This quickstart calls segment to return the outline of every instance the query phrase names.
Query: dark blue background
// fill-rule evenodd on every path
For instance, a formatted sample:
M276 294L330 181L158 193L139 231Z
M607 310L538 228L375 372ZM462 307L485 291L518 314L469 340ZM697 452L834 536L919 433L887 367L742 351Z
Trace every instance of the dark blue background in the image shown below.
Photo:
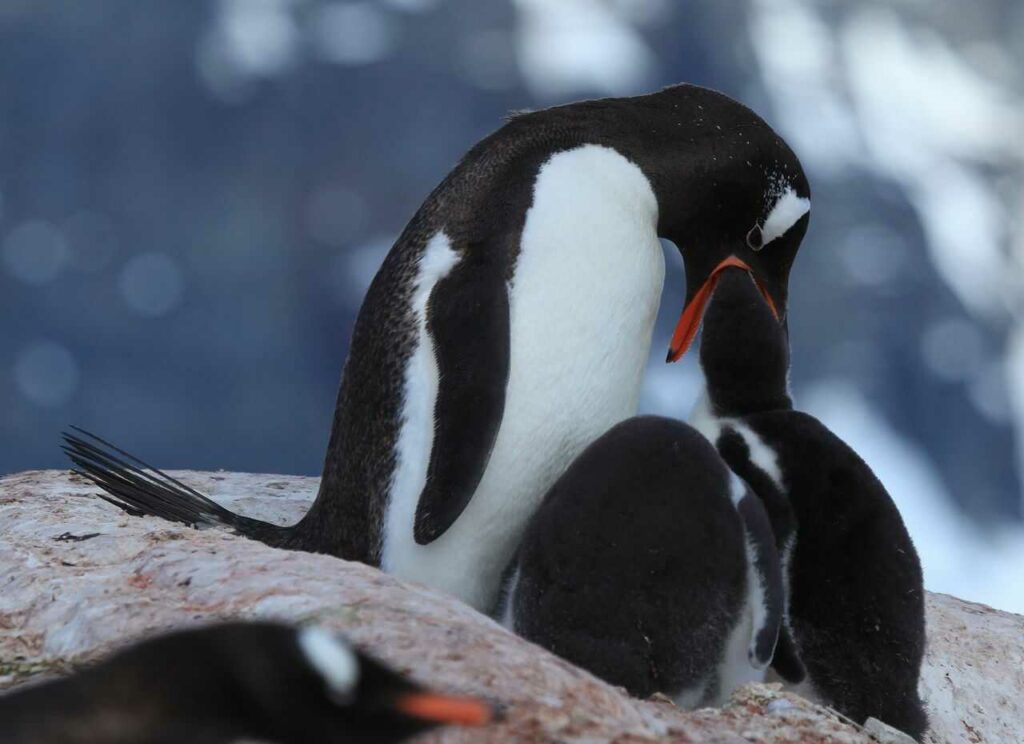
M57 434L69 422L91 428L163 467L318 474L353 318L379 259L424 197L472 143L496 128L509 111L609 93L643 92L681 80L716 87L750 104L795 144L815 137L814 122L785 116L785 95L757 47L758 3L593 3L593 10L559 22L551 4L403 1L357 3L273 0L206 2L5 0L0 15L0 473L64 465ZM1020 520L1021 492L1015 428L1022 419L1004 404L1009 392L1004 367L987 382L987 409L963 370L937 370L921 353L926 336L931 349L966 348L1001 362L1020 315L978 313L966 307L935 266L922 216L905 184L870 162L831 168L807 159L814 192L811 229L793 274L791 302L795 392L847 385L927 464L958 518L984 529ZM943 39L955 59L979 37L1005 56L1014 52L1000 26L1017 17L1010 2L976 3L959 24L944 7L903 9L899 22ZM693 358L668 374L654 368L644 407L678 416L694 385ZM681 263L669 254L670 273L651 360L658 365L682 299ZM1000 193L1020 193L1019 166L981 169L981 178L1006 181ZM851 19L826 3L815 17L835 32ZM585 59L575 77L559 67L558 55L567 48Z

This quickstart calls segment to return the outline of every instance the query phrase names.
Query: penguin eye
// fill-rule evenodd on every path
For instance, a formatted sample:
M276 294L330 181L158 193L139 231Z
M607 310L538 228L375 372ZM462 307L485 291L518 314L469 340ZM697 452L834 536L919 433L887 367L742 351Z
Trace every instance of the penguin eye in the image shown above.
M760 251L763 247L763 235L760 225L755 224L747 234L746 239L747 244L753 251Z

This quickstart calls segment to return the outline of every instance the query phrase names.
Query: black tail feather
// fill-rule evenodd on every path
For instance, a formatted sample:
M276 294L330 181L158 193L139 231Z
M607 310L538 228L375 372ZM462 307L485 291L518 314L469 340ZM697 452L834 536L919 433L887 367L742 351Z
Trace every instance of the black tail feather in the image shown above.
M133 516L151 515L191 526L214 525L226 526L244 535L275 546L284 546L292 529L241 516L229 511L206 496L163 471L150 465L107 441L76 426L71 426L71 431L63 432L63 450L74 464L73 472L91 481L103 490L100 497Z

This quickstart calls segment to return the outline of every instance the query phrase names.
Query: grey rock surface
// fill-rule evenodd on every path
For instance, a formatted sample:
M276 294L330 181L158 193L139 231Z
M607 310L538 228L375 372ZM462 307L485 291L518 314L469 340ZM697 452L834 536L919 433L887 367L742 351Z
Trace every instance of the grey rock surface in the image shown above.
M277 550L215 529L196 530L151 518L133 518L94 496L96 487L64 471L33 471L0 478L0 688L16 686L31 678L66 672L136 638L167 629L226 618L268 618L317 623L342 632L355 643L420 680L445 690L486 695L510 705L507 722L484 730L434 733L437 741L689 741L870 742L871 737L829 711L769 684L743 687L726 709L683 712L663 700L638 701L513 635L462 603L419 585L402 582L366 566L325 556ZM1024 618L941 595L928 596L929 647L921 685L933 719L930 742L1005 742L1017 740L1024 728ZM297 520L316 492L316 479L284 476L181 471L174 475L235 511L284 524Z

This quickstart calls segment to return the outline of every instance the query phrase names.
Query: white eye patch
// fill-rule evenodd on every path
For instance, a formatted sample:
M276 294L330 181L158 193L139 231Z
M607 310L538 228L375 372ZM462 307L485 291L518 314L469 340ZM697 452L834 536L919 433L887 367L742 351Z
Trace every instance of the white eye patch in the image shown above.
M766 245L777 238L785 234L811 208L809 199L798 196L792 187L788 187L775 203L768 215L762 227L762 244Z
M312 627L301 630L298 635L298 644L308 662L323 678L331 692L341 700L348 698L355 688L359 678L359 665L358 658L348 646L324 629Z

